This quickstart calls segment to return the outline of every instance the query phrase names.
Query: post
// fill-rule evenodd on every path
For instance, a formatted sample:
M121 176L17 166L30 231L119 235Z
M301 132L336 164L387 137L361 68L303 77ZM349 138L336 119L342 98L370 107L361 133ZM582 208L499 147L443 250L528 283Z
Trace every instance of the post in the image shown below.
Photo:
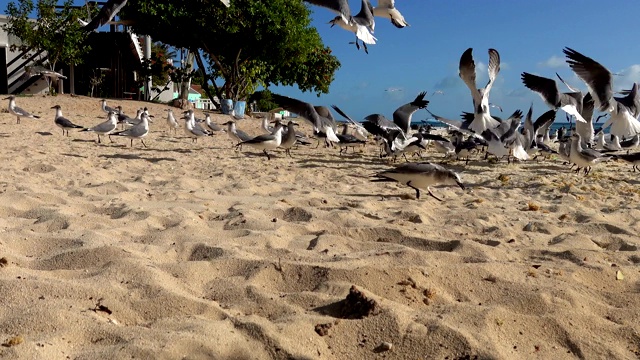
M60 95L64 94L63 79L61 78L56 79L58 80L58 90L57 94L61 94ZM60 69L60 74L64 76L63 71L64 70Z
M145 101L149 101L151 97L152 78L153 77L149 76L144 79L144 99ZM147 36L146 34L144 43L145 47L143 52L144 54L143 55L146 60L150 60L151 56L151 38L148 34Z
M74 79L74 64L71 64L70 66L69 79L70 86L69 90L70 94L75 94Z

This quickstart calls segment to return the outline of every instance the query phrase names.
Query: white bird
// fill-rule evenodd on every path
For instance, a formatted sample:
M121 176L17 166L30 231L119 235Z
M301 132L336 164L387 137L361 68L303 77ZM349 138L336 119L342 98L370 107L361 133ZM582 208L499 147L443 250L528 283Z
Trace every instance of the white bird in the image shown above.
M227 125L227 134L231 140L234 145L252 139L252 137L242 131L237 129L235 121L231 120L230 120L225 123L221 124L223 125ZM242 147L243 146L238 147L241 149Z
M17 117L17 123L19 124L22 117L35 119L39 119L41 117L40 116L32 114L19 107L16 106L15 97L16 96L12 95L8 97L3 100L9 100L8 111L12 114Z
M373 12L374 16L390 19L392 24L398 28L403 28L410 25L405 21L403 16L395 7L395 0L378 0L377 6L374 8Z
M197 138L204 137L212 135L196 124L194 115L193 111L191 111L182 118L185 120L184 130L186 135L191 138L193 142L197 142Z
M101 143L100 135L105 135L109 136L109 140L111 141L110 134L116 129L118 121L117 115L111 111L107 116L108 117L107 121L99 124L91 128L86 128L79 131L84 132L84 131L89 132L93 132L97 133L98 139L98 143Z
M579 91L574 91L567 93L560 93L555 80L523 72L521 76L523 82L526 87L538 93L545 103L553 110L561 109L573 116L580 122L586 123L588 121L581 115L583 104L583 94Z
M109 106L107 106L107 101L106 99L102 99L100 100L101 104L101 108L103 112L107 113L111 112L115 113L119 113L119 111L117 108L113 108Z
M177 133L177 130L180 126L178 122L176 120L172 109L166 109L167 113L167 124L168 126L170 131L172 130Z
M569 160L577 166L576 173L581 169L583 169L586 176L591 171L591 167L597 163L610 158L606 157L601 153L592 149L584 148L581 146L582 142L578 133L573 133L571 136L571 146L569 154Z
M424 163L404 163L393 169L383 171L374 175L377 179L371 180L375 182L384 181L396 181L413 189L416 191L416 199L420 199L420 189L426 189L431 196L440 201L442 200L434 195L429 186L441 184L457 185L464 191L465 187L457 173L440 165L426 162Z
M563 51L567 57L567 62L576 75L585 82L594 101L596 107L599 111L611 113L610 117L603 126L603 129L611 126L610 133L621 138L625 138L636 134L640 134L640 121L637 120L640 113L640 92L635 82L631 90L624 92L627 95L623 97L613 97L613 77L610 71L594 60L570 48L565 48Z
M356 15L352 17L350 22L345 21L344 17L341 15L336 16L333 20L330 21L331 27L337 25L346 30L355 33L356 37L355 44L358 50L360 47L358 40L362 41L365 53L369 54L367 44L375 44L377 40L373 35L375 26L375 22L373 13L374 9L368 0L362 0L362 6L360 12Z
M482 89L478 89L476 85L476 72L475 63L472 54L472 48L468 48L463 54L460 59L459 70L459 77L463 80L470 90L472 96L474 108L474 119L469 125L469 129L479 135L488 129L493 129L499 125L499 121L493 118L490 114L489 95L493 84L500 70L500 57L498 51L494 49L488 49L489 57L488 70L489 80L486 86Z
M205 123L208 129L212 131L213 132L217 132L224 131L224 129L217 124L215 123L211 120L211 116L209 113L205 113Z
M59 73L45 68L41 66L34 65L32 66L25 66L25 74L22 76L30 78L34 76L43 76L50 79L52 81L56 81L59 79L67 79L67 77Z
M282 125L279 121L275 124L274 133L272 134L266 134L260 135L246 141L241 142L236 145L238 146L245 145L245 144L260 150L266 155L269 161L271 158L267 151L268 150L273 150L277 148L281 145L282 139Z
M56 110L54 121L55 124L62 129L64 137L65 131L68 137L69 135L69 129L83 129L83 127L75 124L68 119L63 117L61 107L60 105L56 105L50 108Z
M141 118L141 122L128 129L112 133L112 135L122 136L130 138L131 144L130 142L132 148L133 144L133 139L139 139L144 147L147 147L143 140L144 137L148 135L149 131L149 119L146 114L142 113Z

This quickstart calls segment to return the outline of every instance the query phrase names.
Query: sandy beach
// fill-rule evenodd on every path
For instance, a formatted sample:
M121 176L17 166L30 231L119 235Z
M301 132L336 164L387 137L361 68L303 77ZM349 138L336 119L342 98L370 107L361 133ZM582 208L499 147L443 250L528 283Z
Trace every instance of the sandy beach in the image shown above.
M450 162L446 165L458 171L467 189L445 186L433 188L443 203L425 195L416 201L414 190L396 183L370 183L373 173L393 167L390 161L379 158L375 144L340 157L337 149L297 147L289 158L277 150L271 161L254 149L235 150L225 133L193 142L179 129L176 135L167 131L165 105L109 99L110 106L122 105L127 115L146 105L155 117L144 146L120 137L97 144L95 133L71 131L68 138L54 124L54 105L60 104L64 115L81 126L92 126L105 120L96 98L62 96L17 97L17 105L43 118L22 120L21 125L5 110L0 116L0 343L0 359L616 359L640 358L640 205L640 180L628 164L612 161L595 167L589 176L576 175L558 160L520 163ZM240 120L237 127L253 135L261 134L259 119ZM442 162L442 156L430 149L421 161ZM226 115L213 115L215 123L228 121ZM300 128L310 134L309 125Z

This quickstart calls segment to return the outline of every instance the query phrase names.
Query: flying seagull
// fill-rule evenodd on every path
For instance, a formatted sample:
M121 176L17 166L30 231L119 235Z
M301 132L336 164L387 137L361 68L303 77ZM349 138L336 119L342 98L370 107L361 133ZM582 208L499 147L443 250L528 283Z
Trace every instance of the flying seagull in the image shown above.
M500 57L498 51L494 49L489 49L489 62L488 66L489 80L486 86L481 89L477 88L476 83L476 69L474 60L472 54L472 48L468 48L463 54L460 59L459 70L459 77L463 80L470 90L472 96L474 108L474 119L469 126L470 130L479 134L488 129L492 129L498 126L499 122L490 116L489 97L490 91L495 80L500 70Z
M566 93L560 93L555 80L524 72L520 75L525 86L533 91L538 93L545 103L553 110L561 109L575 117L577 121L584 122L588 121L581 116L583 97L581 91L574 91Z
M375 44L377 39L373 35L375 26L375 22L373 13L374 9L368 0L362 0L362 6L360 12L351 18L351 22L346 22L341 14L330 21L331 27L337 25L346 30L355 33L356 37L355 44L357 49L361 49L358 40L361 40L363 45L364 51L368 54L367 44Z
M419 93L415 99L409 103L403 105L398 108L393 114L393 122L397 125L403 130L405 134L409 133L412 115L419 109L425 109L429 103L429 101L424 99L426 92L422 91L424 92Z
M640 123L637 118L640 114L640 91L638 91L638 85L634 83L632 89L623 97L613 97L613 81L611 72L602 65L594 60L570 48L565 48L563 51L567 58L567 62L576 75L585 82L594 101L594 105L599 111L611 113L611 117L604 123L603 128L611 126L610 133L619 137L623 138L640 133Z
M373 9L373 15L379 17L390 19L392 24L398 28L403 28L410 25L406 22L403 16L395 7L395 0L378 0L377 6Z

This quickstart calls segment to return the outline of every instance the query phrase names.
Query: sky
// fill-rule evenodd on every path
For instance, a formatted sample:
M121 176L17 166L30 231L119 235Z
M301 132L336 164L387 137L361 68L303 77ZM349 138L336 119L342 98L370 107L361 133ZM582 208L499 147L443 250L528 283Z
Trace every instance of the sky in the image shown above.
M497 49L501 57L501 70L491 92L490 101L503 108L504 114L496 109L491 109L493 115L506 117L518 108L525 112L533 104L535 117L548 109L539 96L523 86L519 75L524 71L554 79L556 72L572 85L586 91L584 83L575 76L566 63L562 51L563 47L570 47L598 61L618 76L614 76L614 89L630 88L633 82L640 82L640 48L637 37L638 17L640 13L640 2L633 0L609 2L590 0L571 1L543 0L530 1L492 0L475 1L469 0L438 1L420 0L397 0L395 5L411 26L401 29L395 28L388 19L376 18L375 36L378 40L377 44L369 46L369 55L348 42L354 41L354 35L338 27L331 28L328 22L336 15L329 10L311 5L313 25L341 63L328 94L303 93L295 87L269 87L273 91L318 105L337 105L354 119L359 120L370 114L377 113L390 117L396 108L412 100L420 91L427 91L430 111L438 115L457 119L462 111L473 111L470 91L458 76L458 65L461 54L468 48L472 47L477 71L477 86L485 86L487 79L486 66L489 48ZM349 0L353 15L360 10L360 1ZM414 115L414 122L431 117L422 110ZM0 8L6 9L7 0L0 0ZM77 5L84 4L84 0L76 0ZM371 0L374 7L378 0ZM560 84L561 91L568 91Z

